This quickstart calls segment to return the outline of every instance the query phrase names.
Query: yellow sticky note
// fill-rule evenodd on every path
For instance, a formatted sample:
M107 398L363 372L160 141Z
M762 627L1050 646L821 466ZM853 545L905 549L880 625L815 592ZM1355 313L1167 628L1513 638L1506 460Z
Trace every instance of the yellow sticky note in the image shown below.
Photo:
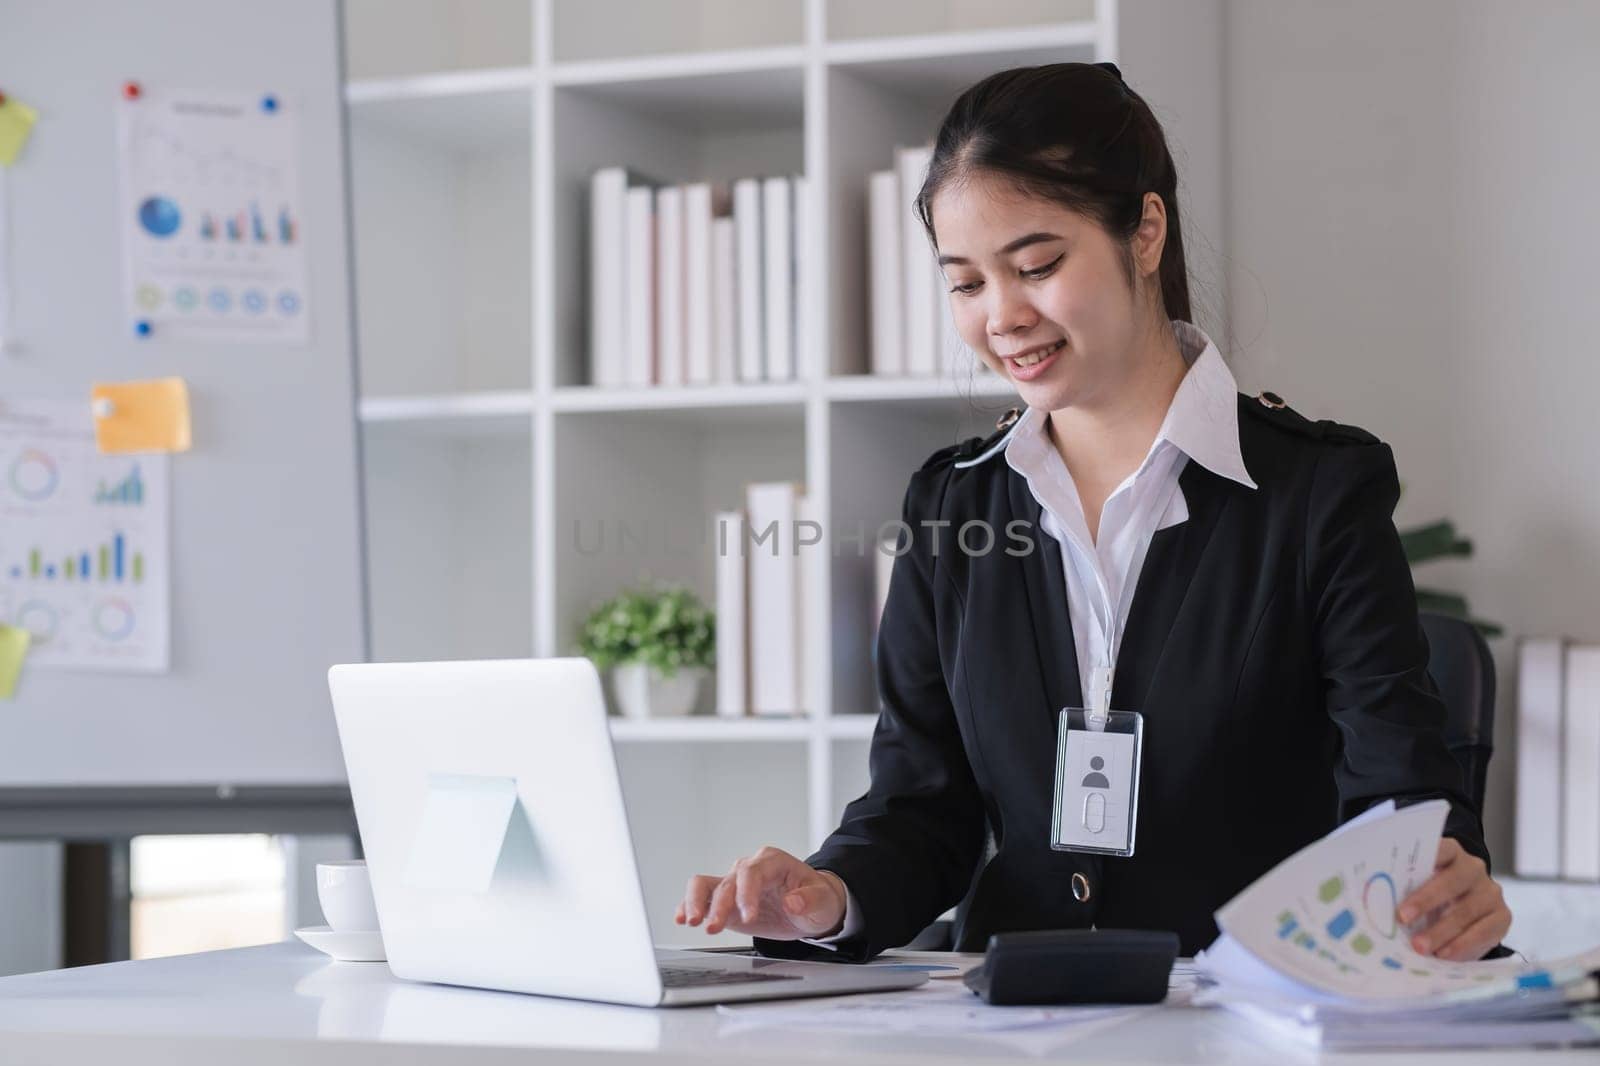
M0 624L0 699L10 699L14 693L16 684L31 640L31 633L25 628L10 625Z
M92 401L97 447L103 454L186 451L191 447L191 427L187 385L181 377L119 383L97 383L92 385Z
M38 116L37 110L8 97L0 105L0 165L8 166L14 163L29 137Z

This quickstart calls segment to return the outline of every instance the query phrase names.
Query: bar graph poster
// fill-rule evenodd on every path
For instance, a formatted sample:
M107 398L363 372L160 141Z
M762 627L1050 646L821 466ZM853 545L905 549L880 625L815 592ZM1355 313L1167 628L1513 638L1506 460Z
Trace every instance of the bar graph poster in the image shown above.
M164 673L169 668L169 458L166 454L101 455L95 447L89 401L0 400L0 621L27 628L33 637L27 667Z
M291 106L270 94L132 90L118 101L121 179L120 223L125 259L125 299L131 333L153 339L303 341L308 337L307 272L300 208L296 119Z

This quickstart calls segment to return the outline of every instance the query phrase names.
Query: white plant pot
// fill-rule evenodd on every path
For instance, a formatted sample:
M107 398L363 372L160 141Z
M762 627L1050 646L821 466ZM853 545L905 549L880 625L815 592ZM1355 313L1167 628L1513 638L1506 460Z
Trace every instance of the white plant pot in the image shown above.
M638 719L687 715L694 707L704 672L704 668L680 668L673 678L665 678L655 668L643 663L627 663L612 668L612 682L618 709L623 717Z

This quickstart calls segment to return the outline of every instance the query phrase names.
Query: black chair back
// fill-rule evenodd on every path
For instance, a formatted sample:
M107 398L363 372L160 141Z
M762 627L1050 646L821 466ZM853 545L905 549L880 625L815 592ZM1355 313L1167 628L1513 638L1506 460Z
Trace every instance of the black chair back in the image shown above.
M1438 688L1446 710L1445 743L1462 768L1468 792L1480 814L1483 808L1488 761L1492 755L1496 675L1494 663L1487 641L1476 627L1462 619L1422 612L1420 618L1430 649L1428 671Z

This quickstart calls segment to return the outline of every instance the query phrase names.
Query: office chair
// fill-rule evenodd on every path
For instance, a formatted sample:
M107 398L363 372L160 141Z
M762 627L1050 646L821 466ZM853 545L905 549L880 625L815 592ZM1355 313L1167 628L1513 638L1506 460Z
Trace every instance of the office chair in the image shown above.
M1461 767L1466 793L1482 816L1488 762L1493 750L1493 729L1496 674L1493 658L1485 638L1472 624L1461 619L1424 612L1419 616L1429 647L1428 671L1446 708L1445 745ZM953 943L954 929L963 920L970 895L958 906L955 921L940 918L924 929L906 947L913 950L949 950ZM985 863L993 852L993 833L986 830Z

